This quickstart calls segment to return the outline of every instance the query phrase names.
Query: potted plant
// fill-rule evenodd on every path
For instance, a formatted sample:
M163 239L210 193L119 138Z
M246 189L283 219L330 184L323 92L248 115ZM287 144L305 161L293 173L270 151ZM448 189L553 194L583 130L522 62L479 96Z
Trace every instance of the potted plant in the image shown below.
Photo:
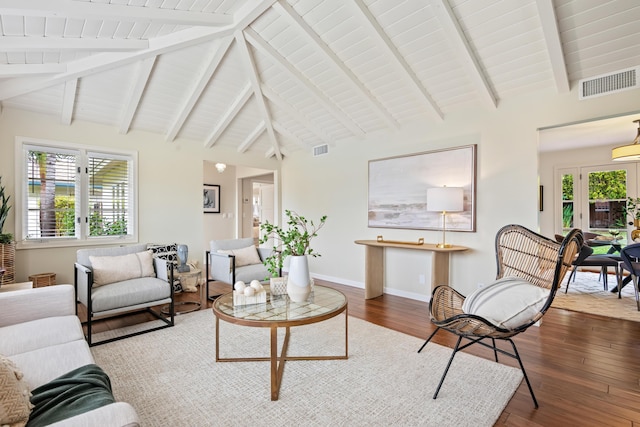
M260 228L265 232L259 243L265 243L272 238L274 246L272 255L266 258L263 262L273 277L277 277L283 266L284 259L290 256L289 276L287 282L287 293L294 302L300 302L305 301L310 291L308 263L307 256L321 256L311 248L310 243L317 233L325 224L327 215L321 217L319 223L309 220L295 212L290 210L285 210L287 228L265 222Z
M632 220L628 222L629 225L633 225L635 228L631 233L631 239L635 242L637 238L640 238L640 197L638 198L628 197L626 204L626 206L622 208L622 212L626 218Z
M15 242L13 240L13 235L10 233L3 233L3 228L11 207L9 203L10 196L5 194L5 187L1 185L1 175L0 178L0 266L6 270L0 279L0 285L4 283L12 283L14 279Z

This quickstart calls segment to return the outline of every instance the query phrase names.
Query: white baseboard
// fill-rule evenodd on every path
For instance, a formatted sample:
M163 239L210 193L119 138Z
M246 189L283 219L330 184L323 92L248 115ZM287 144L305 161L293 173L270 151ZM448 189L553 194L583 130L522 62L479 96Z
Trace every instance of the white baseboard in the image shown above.
M430 301L430 295L424 295L391 288L384 287L384 293L391 295L397 296L419 301L428 302ZM312 277L336 283L361 289L365 289L364 283L362 282L353 281L337 277L317 274L312 274Z

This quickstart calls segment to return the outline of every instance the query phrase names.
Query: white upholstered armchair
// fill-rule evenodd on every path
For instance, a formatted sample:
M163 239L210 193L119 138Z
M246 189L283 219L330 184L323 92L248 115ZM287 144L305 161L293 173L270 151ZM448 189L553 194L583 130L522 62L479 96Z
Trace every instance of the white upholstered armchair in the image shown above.
M238 281L242 281L248 283L254 280L265 281L271 275L262 261L271 255L273 249L267 248L260 248L255 246L253 237L236 239L216 240L210 240L210 250L206 250L206 294L209 299L213 299L219 295L209 297L209 283L213 281L221 281L232 285Z
M90 346L104 343L160 329L174 325L174 288L169 284L173 282L173 265L166 260L154 256L145 243L131 246L77 250L77 260L75 264L75 287L77 300L87 308L87 341ZM94 343L92 337L93 320L127 314L141 310L147 311L162 321L162 325L145 330ZM168 305L167 316L151 307Z

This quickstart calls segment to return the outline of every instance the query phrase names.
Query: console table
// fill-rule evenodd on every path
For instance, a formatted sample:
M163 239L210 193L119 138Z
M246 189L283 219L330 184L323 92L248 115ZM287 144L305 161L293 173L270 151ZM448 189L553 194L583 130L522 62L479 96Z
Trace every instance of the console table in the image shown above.
M432 261L432 270L431 291L436 286L442 284L449 284L449 263L450 253L455 252L459 252L468 250L468 248L463 246L453 246L445 248L440 248L433 244L426 243L420 244L408 244L400 243L382 242L375 240L356 240L355 243L366 246L366 252L365 293L365 299L369 299L377 297L383 294L384 282L384 249L388 247L393 248L428 251L433 252Z

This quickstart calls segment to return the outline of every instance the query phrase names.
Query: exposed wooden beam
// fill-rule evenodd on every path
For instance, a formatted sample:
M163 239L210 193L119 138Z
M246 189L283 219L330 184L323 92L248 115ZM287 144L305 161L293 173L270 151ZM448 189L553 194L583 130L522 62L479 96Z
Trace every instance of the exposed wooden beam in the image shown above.
M266 127L266 131L272 144L276 156L278 160L282 160L282 156L280 152L277 136L272 126L271 115L268 107L262 94L261 87L261 83L259 77L259 73L252 54L245 40L243 32L239 30L237 31L235 36L236 44L240 51L241 56L248 70L249 77L257 105Z
M559 93L569 93L570 87L566 65L558 28L557 18L552 0L536 0L536 3L549 56L556 86Z
M211 51L213 52L210 58L206 61L205 66L200 75L191 89L188 93L185 101L180 108L165 137L166 141L173 141L184 124L197 102L201 96L228 50L233 38L227 37L223 39L214 41Z
M233 16L219 13L204 13L178 10L167 8L160 8L120 5L120 4L65 0L3 0L0 4L0 15L10 15L61 18L75 18L86 19L146 22L151 22L163 24L209 26L233 25Z
M266 126L264 121L261 121L254 129L245 139L238 147L237 151L240 153L246 152L256 141L260 136L260 135L266 131Z
M497 108L497 99L490 86L483 70L479 63L447 0L430 0L432 6L438 19L454 48L455 52L462 62L481 99L487 104L493 108Z
M393 129L399 129L398 123L378 100L364 85L357 77L311 27L286 1L280 0L273 5L274 10L278 11L281 15L288 19L289 22L298 28L317 49L334 68L367 103L369 107Z
M0 52L23 52L27 51L46 52L73 51L127 51L145 49L149 47L149 40L123 39L91 38L55 37L48 36L44 37L26 37L4 36L0 38Z
M66 82L64 87L64 91L62 103L61 119L61 123L65 125L70 125L72 121L77 89L78 79L74 79Z
M254 46L259 51L270 58L273 62L286 72L293 79L304 88L337 119L349 130L354 134L361 137L364 136L364 132L349 118L346 113L336 106L319 88L314 85L298 70L259 35L252 28L247 28L244 33L246 40Z
M401 76L409 87L415 89L419 100L422 104L426 106L430 113L442 121L444 115L431 96L410 66L399 52L391 40L364 3L360 0L353 0L362 16L364 21L368 24L367 27L375 40L385 53L389 59L389 63L396 67L399 72L399 76Z
M69 80L112 69L171 51L185 48L218 38L221 31L215 29L203 27L194 27L150 40L150 47L136 52L110 52L93 55L68 63L67 70L53 76L38 78L19 78L11 79L0 82L0 100L7 99L59 84Z
M155 63L156 57L146 58L139 62L136 75L133 80L132 85L128 93L129 94L126 105L124 106L120 122L119 132L122 134L126 134L130 127L132 121L150 77L153 67Z
M325 143L333 145L333 141L318 127L309 120L309 119L294 108L271 89L264 84L262 86L262 91L265 97L281 110L283 110L286 115L291 117L314 134Z
M55 74L67 72L67 64L0 64L0 78L22 77L26 75Z
M204 146L207 148L211 148L217 141L220 136L250 98L253 93L251 83L247 83L219 121L208 137L206 138Z

